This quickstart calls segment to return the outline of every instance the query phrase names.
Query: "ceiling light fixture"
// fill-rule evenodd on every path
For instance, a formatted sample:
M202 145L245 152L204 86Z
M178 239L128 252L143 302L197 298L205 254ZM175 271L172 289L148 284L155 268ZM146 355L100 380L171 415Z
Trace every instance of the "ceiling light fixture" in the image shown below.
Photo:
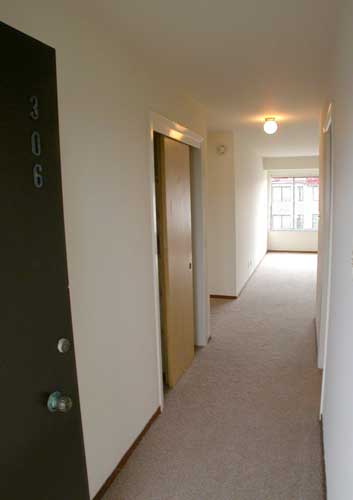
M278 129L278 125L276 121L276 118L272 117L267 117L266 119L265 117L264 129L265 133L269 134L270 135L274 134L277 130Z

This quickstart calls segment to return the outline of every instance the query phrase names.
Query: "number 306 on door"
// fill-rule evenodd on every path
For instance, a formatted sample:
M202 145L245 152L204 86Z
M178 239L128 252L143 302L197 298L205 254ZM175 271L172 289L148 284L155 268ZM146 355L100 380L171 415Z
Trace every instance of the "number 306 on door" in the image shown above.
M40 157L42 152L41 145L41 138L40 134L37 130L33 130L31 137L31 148L32 154L36 157ZM43 187L44 183L43 168L40 163L36 163L33 167L33 182L35 187L39 189ZM29 100L31 104L31 110L29 114L30 118L35 121L39 119L40 114L39 107L39 100L37 96L31 96Z

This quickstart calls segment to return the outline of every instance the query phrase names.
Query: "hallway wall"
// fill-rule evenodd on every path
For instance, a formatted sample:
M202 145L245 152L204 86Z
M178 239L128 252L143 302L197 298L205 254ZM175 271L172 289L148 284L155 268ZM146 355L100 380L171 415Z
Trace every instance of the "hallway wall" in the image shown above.
M329 238L329 227L328 222L330 217L329 212L330 208L326 206L326 200L330 186L329 180L327 177L327 152L328 142L331 132L328 137L323 131L326 126L329 104L323 107L320 123L321 134L320 135L320 193L319 208L320 212L318 242L318 258L317 281L316 304L316 315L315 319L316 325L317 347L317 361L318 367L322 369L324 364L325 344L324 334L321 330L321 318L327 318L327 308L329 280L329 258L327 246L327 238Z
M235 296L236 292L235 225L235 203L234 141L232 132L209 132L208 137L208 156L207 160L208 176L208 253L209 287L210 294ZM216 149L220 146L225 146L225 154L220 154Z
M53 2L41 0L2 0L1 5L1 20L57 49L59 108L65 217L72 312L90 490L92 498L159 406L156 346L156 322L152 268L152 209L150 195L149 157L150 149L149 112L154 111L189 127L205 137L206 131L205 113L202 107L181 95L166 81L148 77L148 70L132 51L125 50L116 31L112 31L101 16L100 6L82 0Z
M267 175L263 168L262 156L254 150L254 146L249 140L246 129L238 128L234 133L235 188L236 238L236 294L238 295L257 266L267 251Z
M208 245L210 294L238 296L251 275L267 251L267 175L263 168L263 163L261 155L257 153L247 134L247 128L239 128L232 132L212 132L208 134ZM216 152L219 145L226 145L226 152L222 155Z
M338 28L338 35L333 98L334 105L333 128L333 174L334 178L333 193L333 250L330 317L327 362L325 374L325 394L323 418L328 500L347 500L353 498L353 477L352 473L353 453L353 394L352 390L353 370L353 337L352 333L353 317L352 245L353 225L353 106L353 91L352 86L353 64L352 54L353 48L353 2L345 0L340 3L340 14Z
M269 231L268 238L268 247L269 251L281 251L310 252L317 252L318 248L318 235L317 231Z

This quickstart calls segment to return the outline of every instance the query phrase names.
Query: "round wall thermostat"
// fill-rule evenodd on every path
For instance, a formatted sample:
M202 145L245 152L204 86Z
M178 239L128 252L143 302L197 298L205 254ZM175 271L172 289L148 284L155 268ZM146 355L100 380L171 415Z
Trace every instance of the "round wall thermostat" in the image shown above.
M218 146L217 147L217 152L220 156L221 155L225 154L226 150L226 147L224 145L220 145Z

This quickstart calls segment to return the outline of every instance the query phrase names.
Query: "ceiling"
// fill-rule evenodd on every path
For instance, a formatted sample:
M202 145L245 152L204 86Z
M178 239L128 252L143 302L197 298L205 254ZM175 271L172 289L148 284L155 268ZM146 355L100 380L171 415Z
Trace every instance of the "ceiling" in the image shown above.
M241 129L247 133L260 153L266 156L312 155L318 153L319 116L324 101L328 96L329 69L332 47L335 6L334 0L221 0L100 0L99 6L129 47L138 52L146 63L157 71L163 71L183 92L205 106L208 111L208 121L210 130L224 130ZM278 133L271 138L262 132L262 122L265 115L278 116L280 127Z

